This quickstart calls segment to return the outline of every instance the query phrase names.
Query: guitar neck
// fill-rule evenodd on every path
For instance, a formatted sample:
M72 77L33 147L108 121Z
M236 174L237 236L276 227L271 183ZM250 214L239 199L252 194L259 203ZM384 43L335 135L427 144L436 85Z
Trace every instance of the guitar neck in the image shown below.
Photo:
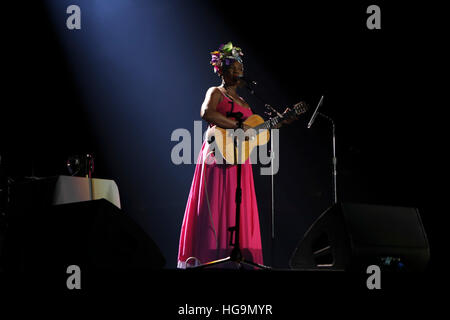
M295 111L293 110L292 110L288 112L282 117L280 116L276 116L274 117L269 119L263 123L253 128L253 129L257 130L262 129L271 129L275 127L283 120L289 118L293 115L295 115Z
M277 126L277 124L281 122L283 120L280 116L276 116L276 117L271 118L263 123L255 127L253 127L254 130L265 129L271 129Z

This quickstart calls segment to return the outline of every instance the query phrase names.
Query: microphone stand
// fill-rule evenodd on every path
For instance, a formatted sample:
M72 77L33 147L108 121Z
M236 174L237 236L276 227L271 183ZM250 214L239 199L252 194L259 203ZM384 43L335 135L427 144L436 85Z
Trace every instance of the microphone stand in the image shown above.
M275 237L275 217L274 194L274 182L273 165L274 157L276 156L273 151L273 139L271 139L270 150L272 172L271 177L271 230L272 250L271 254L272 262L273 264L274 256L273 252ZM244 82L246 89L255 97L268 109L279 116L282 116L279 112L270 105L266 103L263 99L256 94L254 89L249 84L249 82L256 86L257 82L248 79L244 77L240 79Z
M322 105L324 96L322 95L320 100L307 126L308 130L311 127L314 122L317 115L319 115L330 121L332 125L332 135L333 153L333 157L332 161L333 165L333 173L332 171L333 179L333 204L337 204L337 161L336 156L335 135L335 124L333 120L334 119L332 119L326 115L318 111L321 106Z
M333 157L332 161L333 165L333 173L332 171L333 179L333 204L337 204L337 165L336 150L335 139L336 141L335 134L335 124L333 120L334 119L332 119L326 115L320 112L316 113L323 117L331 122L332 126L332 137L333 153Z

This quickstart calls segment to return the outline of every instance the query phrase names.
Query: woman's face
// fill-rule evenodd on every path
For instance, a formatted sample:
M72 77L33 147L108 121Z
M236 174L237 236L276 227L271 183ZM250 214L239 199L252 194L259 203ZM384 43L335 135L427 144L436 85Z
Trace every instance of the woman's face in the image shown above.
M243 66L240 62L236 61L234 61L228 69L224 71L223 77L224 81L229 85L234 85L238 83L239 77L243 76Z

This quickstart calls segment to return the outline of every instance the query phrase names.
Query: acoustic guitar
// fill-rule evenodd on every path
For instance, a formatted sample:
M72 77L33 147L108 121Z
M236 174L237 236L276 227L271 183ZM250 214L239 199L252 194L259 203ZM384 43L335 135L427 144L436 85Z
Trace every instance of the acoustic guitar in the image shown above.
M247 118L243 123L250 127L244 133L242 129L226 129L216 126L209 127L206 133L206 138L209 144L209 150L218 151L227 164L245 163L255 147L268 143L270 136L270 129L276 127L278 123L284 120L293 118L307 111L308 107L304 102L299 102L292 107L290 111L281 116L275 116L265 121L261 116L254 114ZM236 154L235 151L235 137L237 143ZM216 161L218 155L216 152Z

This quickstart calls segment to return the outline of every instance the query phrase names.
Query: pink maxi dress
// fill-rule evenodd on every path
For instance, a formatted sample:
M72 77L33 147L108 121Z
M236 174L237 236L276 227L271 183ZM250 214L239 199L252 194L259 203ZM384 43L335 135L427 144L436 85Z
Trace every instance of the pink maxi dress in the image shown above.
M236 211L235 196L237 181L237 166L228 164L217 164L213 154L208 154L208 144L205 139L198 157L182 224L179 242L178 263L178 268L184 268L228 257L233 247L229 245L231 235L227 228L235 226ZM258 210L253 179L252 165L249 159L241 167L241 176L242 198L240 216L240 247L244 258L263 265L263 260ZM223 94L223 98L215 109L225 115L232 109L231 99ZM242 112L244 120L253 114L251 110L234 102L233 112ZM232 263L227 263L220 266L226 268Z

